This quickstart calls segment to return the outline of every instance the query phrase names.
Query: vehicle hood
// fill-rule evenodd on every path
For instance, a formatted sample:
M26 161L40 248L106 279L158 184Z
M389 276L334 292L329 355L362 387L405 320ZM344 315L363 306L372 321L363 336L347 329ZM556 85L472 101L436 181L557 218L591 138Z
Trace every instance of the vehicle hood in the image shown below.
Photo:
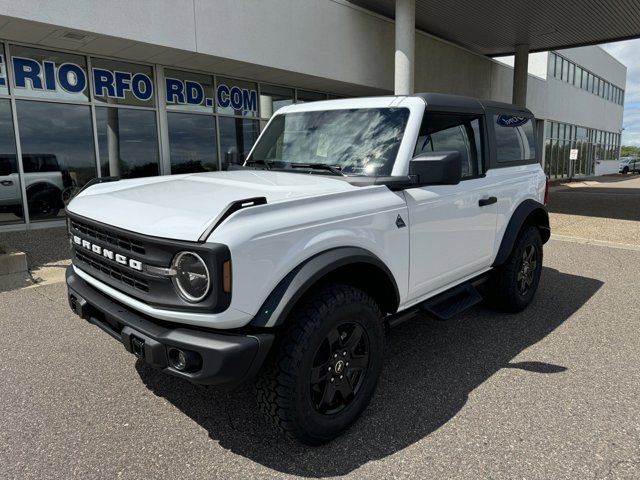
M232 202L255 197L266 197L268 204L290 201L297 199L352 190L357 188L342 180L318 175L257 170L240 170L236 171L199 173L107 182L91 186L75 197L67 207L69 212L109 225L151 236L190 241L197 241L205 230L214 223Z

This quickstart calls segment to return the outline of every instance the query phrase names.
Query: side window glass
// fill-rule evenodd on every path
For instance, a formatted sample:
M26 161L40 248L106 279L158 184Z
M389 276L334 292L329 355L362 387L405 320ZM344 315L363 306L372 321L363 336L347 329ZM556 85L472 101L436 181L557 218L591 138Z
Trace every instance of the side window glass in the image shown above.
M480 118L476 116L426 113L421 128L416 146L414 150L414 156L427 152L450 151L458 151L461 158L463 179L476 176L483 173Z
M493 115L496 141L496 153L497 161L501 163L516 162L532 160L536 159L533 126L533 120L530 118L505 114Z

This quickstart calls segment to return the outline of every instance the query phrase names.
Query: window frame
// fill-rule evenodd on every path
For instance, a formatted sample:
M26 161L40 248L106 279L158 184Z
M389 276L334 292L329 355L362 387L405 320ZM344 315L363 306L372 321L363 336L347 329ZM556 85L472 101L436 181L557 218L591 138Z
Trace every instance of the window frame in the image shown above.
M436 115L447 116L468 117L470 122L476 119L479 121L480 143L479 149L477 153L481 156L479 164L479 174L461 177L461 182L486 177L486 173L490 168L490 149L488 144L486 114L473 111L460 111L430 110L426 109L424 113L420 126L420 131L422 130L422 126L428 116ZM418 141L419 135L416 139L416 146ZM412 152L415 152L415 145ZM416 158L415 155L411 157Z
M487 108L485 121L487 126L485 135L488 135L488 140L490 151L490 162L488 170L490 169L507 168L526 165L540 164L540 154L538 144L537 126L535 116L528 111L502 109L500 108ZM497 148L495 123L493 120L494 115L509 115L525 117L531 120L533 129L533 143L532 145L535 150L535 154L533 159L524 160L509 162L499 162L497 159ZM490 122L488 119L492 119Z

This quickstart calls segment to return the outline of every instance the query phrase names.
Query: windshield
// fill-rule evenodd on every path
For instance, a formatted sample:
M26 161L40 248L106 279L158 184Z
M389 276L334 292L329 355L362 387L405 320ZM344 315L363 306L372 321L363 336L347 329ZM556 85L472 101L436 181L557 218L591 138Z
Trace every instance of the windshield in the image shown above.
M346 175L361 175L384 176L390 175L399 148L409 115L409 110L405 108L368 108L364 109L334 110L305 112L278 115L272 120L247 160L247 164L257 164L262 163L272 169L292 169L301 166L312 170L314 165L329 166ZM326 169L318 173L329 173Z

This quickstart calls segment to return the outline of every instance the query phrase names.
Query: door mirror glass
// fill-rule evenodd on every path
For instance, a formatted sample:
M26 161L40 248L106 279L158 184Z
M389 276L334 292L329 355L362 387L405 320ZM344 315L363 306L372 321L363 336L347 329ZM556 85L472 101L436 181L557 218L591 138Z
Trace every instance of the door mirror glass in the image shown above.
M455 185L461 182L461 157L458 151L437 151L431 152L423 153L415 157L410 161L409 170L409 175L414 179L416 186L439 185Z

